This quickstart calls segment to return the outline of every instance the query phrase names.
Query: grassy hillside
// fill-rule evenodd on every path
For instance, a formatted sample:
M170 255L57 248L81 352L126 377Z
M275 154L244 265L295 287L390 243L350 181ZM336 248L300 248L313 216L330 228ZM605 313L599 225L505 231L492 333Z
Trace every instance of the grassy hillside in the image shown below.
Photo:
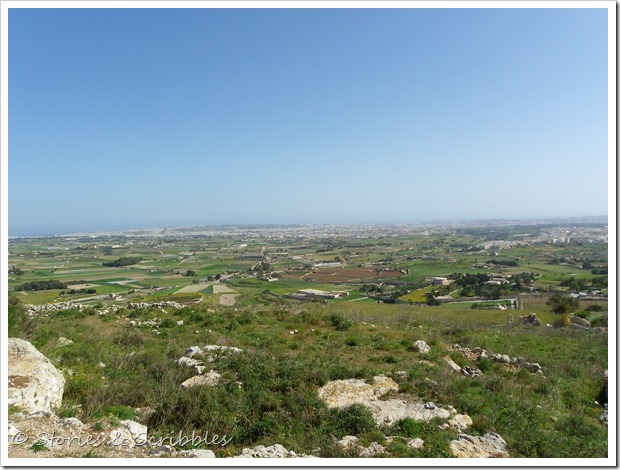
M450 457L448 445L457 431L439 429L440 419L425 424L402 421L388 428L376 425L365 408L356 406L341 410L328 409L316 393L329 380L352 378L370 379L379 373L397 377L396 371L407 371L406 377L399 379L399 396L452 406L471 417L474 423L468 434L498 433L505 439L512 457L603 457L607 455L607 427L598 420L602 408L594 403L603 384L603 370L607 368L608 340L606 333L540 326L507 325L507 312L451 308L354 302L331 304L279 304L229 307L199 304L178 309L121 309L117 312L99 316L100 308L70 310L29 318L15 296L10 299L9 335L27 338L62 371L67 379L61 416L75 416L92 425L135 416L137 407L155 410L148 419L149 434L162 436L170 432L202 430L234 437L226 448L212 448L219 457L238 454L244 446L279 443L295 451L327 457L345 456L333 442L348 434L357 435L365 445L375 440L385 445L385 436L421 437L427 443L416 451L394 443L387 447L393 457ZM210 365L224 377L218 386L181 389L180 383L195 374L174 364L191 345L225 344L242 348L243 352L222 357ZM488 360L471 361L449 347L455 343L472 348L477 347L539 363L545 376L509 369ZM557 320L541 299L526 300L524 312L513 311L514 316L535 311L544 323ZM459 364L478 367L484 375L473 378L453 373L442 360L447 354ZM432 346L429 355L422 355L410 346L420 338ZM130 321L152 321L159 326L130 326ZM71 338L73 345L59 345L59 337Z

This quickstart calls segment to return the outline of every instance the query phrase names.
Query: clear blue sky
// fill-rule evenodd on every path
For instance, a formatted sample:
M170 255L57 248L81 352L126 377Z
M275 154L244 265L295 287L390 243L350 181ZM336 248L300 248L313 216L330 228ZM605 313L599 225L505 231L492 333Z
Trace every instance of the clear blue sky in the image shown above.
M9 16L9 229L11 235L152 226L237 223L408 222L439 220L607 215L607 173L607 10L587 9L396 9L235 10L191 9L10 9Z

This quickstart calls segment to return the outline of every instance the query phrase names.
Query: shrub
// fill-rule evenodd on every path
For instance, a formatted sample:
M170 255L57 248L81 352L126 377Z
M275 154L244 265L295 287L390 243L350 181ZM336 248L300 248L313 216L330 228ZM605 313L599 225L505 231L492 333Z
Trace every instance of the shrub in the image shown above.
M592 304L594 305L590 305L584 309L588 312L602 312L607 310L605 307L599 304Z
M560 314L570 313L574 312L578 309L579 305L579 299L570 296L559 294L555 294L550 297L547 303L550 307L550 309L553 313Z
M159 325L161 329L162 328L170 328L176 325L176 324L172 319L168 318L162 320Z
M352 326L352 322L341 315L336 314L332 314L329 318L331 323L337 331L345 331L349 330Z
M404 418L397 423L397 427L399 431L407 437L412 438L419 437L422 433L424 427L422 423L418 422L411 418Z
M607 327L608 325L608 317L609 316L605 315L591 320L590 325L594 327Z
M134 408L128 406L122 405L112 405L106 407L103 412L104 415L112 415L120 419L125 420L131 420L135 418L136 412Z
M332 409L328 411L325 425L330 432L339 438L347 435L358 435L364 432L374 430L376 426L372 414L368 408L359 404L354 404L348 407Z

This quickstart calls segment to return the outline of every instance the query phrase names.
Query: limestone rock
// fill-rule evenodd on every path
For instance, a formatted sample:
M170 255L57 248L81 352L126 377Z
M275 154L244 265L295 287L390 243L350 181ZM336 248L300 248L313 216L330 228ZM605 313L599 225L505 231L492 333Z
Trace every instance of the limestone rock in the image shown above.
M177 360L177 365L181 367L194 367L199 366L203 364L203 362L195 359L192 359L188 357L182 357Z
M124 427L114 428L109 434L105 445L117 447L122 447L133 448L136 444L134 439L129 430Z
M461 367L452 360L449 356L445 356L444 359L444 360L454 372L460 373L461 371Z
M444 419L451 416L450 410L435 406L431 409L428 404L420 403L407 403L406 401L398 399L392 399L390 400L378 400L364 403L370 410L375 420L378 425L390 425L404 418L411 418L416 421L427 422L436 417Z
M423 439L419 438L415 438L411 439L407 439L406 444L409 448L414 449L418 449L423 447L424 443Z
M478 377L483 375L482 371L480 369L472 367L466 366L461 369L462 373L467 376L474 377Z
M570 319L571 324L575 324L584 327L588 327L590 326L590 322L586 319L580 318L581 317L572 316Z
M363 447L360 449L359 456L365 458L372 457L376 455L377 454L385 453L385 448L376 442L372 442L369 446L365 448Z
M472 419L467 415L457 414L451 418L448 422L441 426L444 429L452 428L461 431L465 430L469 427L473 425Z
M106 444L110 446L128 448L132 448L138 445L140 446L145 444L147 437L147 427L131 420L121 421L121 426L110 431Z
M337 442L338 445L345 450L349 449L358 445L358 443L359 439L355 436L347 435Z
M203 349L203 351L210 351L233 352L238 353L242 352L242 349L234 347L225 346L213 345L205 345Z
M454 456L460 458L477 458L500 457L509 457L507 450L507 444L501 436L495 433L490 432L482 436L471 436L464 434L459 434L455 440L451 441L450 448Z
M135 442L139 444L144 444L147 438L147 426L141 424L131 420L121 420L121 425L125 427L130 433Z
M376 400L379 396L383 395L389 391L398 391L398 384L386 376L381 375L374 377L374 384L368 384L364 381L360 379L351 379L337 380L329 382L318 390L319 397L326 403L329 408L346 407L356 403L364 403Z
M200 386L204 385L213 386L217 385L221 376L220 374L215 371L210 371L209 373L202 375L197 375L190 378L183 382L181 385L182 388L188 388L196 386Z
M154 448L149 451L149 455L157 457L157 456L166 455L172 454L174 452L174 448L172 446L168 445L164 445Z
M190 346L186 351L186 353L187 357L192 358L194 355L202 352L201 348L198 346Z
M185 450L181 451L181 456L188 458L216 458L216 457L213 451L205 449L192 449L190 450Z
M422 340L418 340L413 343L413 348L423 354L428 354L431 350L430 346L424 341Z
M61 406L65 380L61 372L42 354L31 344L24 340L16 338L8 338L8 362L9 366L8 377L8 404L17 406L27 412L42 410L49 411L53 408Z
M61 420L60 423L63 426L68 426L77 428L81 428L85 426L84 425L78 418L73 417L69 417Z
M292 451L289 451L280 444L274 444L274 445L267 447L260 445L253 448L244 448L239 456L235 456L238 458L300 458L315 457L303 454L299 455Z
M73 344L73 341L70 339L63 337L59 337L58 342L59 346L64 346Z
M373 377L373 385L372 386L374 391L375 396L379 397L391 391L398 392L399 387L397 383L390 378L383 375Z

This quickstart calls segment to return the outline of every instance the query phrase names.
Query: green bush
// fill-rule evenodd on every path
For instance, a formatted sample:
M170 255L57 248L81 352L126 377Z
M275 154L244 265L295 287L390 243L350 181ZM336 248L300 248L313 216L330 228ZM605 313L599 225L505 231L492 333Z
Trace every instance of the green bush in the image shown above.
M332 314L329 318L329 320L334 328L338 331L346 331L352 328L352 322L341 315L336 314Z
M604 316L598 317L591 320L590 325L594 327L607 327L608 325L608 317L609 316L605 315Z
M106 407L103 411L103 416L111 415L116 417L122 420L131 420L135 418L136 412L134 408L128 406L122 405L112 405Z
M337 408L329 410L326 416L326 421L323 425L324 430L329 432L339 438L341 438L346 435L353 435L357 436L362 433L374 430L376 427L372 414L368 408L359 404L355 404L345 408Z
M160 328L170 328L175 326L176 324L177 323L173 320L169 318L165 318L167 319L162 320L159 325Z
M411 418L404 418L397 423L397 427L400 432L401 433L410 438L420 437L424 428L422 423L418 422Z

